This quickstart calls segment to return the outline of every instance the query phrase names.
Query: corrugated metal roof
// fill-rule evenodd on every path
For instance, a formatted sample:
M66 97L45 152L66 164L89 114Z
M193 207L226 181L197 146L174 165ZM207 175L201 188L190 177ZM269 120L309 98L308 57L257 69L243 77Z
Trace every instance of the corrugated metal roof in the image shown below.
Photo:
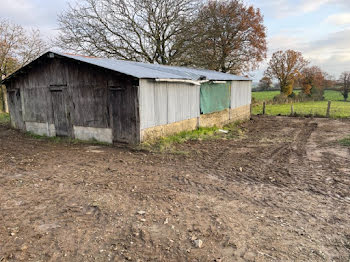
M251 80L249 78L223 73L211 70L206 70L189 68L185 67L170 66L155 64L150 64L146 63L129 61L112 59L102 58L95 58L77 55L66 54L64 53L52 52L54 53L77 60L105 68L139 78L166 79L166 78L173 79L177 79L198 80L202 77L206 77L207 80Z
M43 55L43 56L51 53L97 66L128 75L141 79L143 78L154 79L173 79L196 80L203 78L207 80L228 80L226 81L235 80L240 81L249 80L249 78L215 71L211 70L197 69L184 67L160 65L129 61L104 58L98 58L79 55L76 55L65 53L50 51ZM2 81L5 82L6 78ZM11 76L7 77L11 79Z

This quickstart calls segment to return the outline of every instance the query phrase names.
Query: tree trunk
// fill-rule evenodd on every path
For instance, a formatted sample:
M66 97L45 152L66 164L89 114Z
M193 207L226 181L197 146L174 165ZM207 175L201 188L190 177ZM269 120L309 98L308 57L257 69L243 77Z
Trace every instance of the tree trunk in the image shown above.
M0 111L5 111L3 112L9 113L8 103L7 96L7 92L5 86L1 86L0 89L0 99L2 103L1 106Z

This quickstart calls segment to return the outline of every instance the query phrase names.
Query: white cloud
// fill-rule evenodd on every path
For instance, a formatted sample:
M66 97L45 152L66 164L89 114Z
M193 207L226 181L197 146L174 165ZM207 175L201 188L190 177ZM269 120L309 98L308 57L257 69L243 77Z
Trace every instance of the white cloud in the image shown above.
M331 24L331 25L340 26L345 26L350 25L350 12L348 13L342 13L331 15L330 16L326 18L325 22Z
M48 37L54 37L57 33L57 15L61 13L68 5L69 2L73 2L77 0L51 0L47 1L39 0L0 0L0 18L9 20L14 23L19 24L27 28L39 28L42 33Z
M348 0L334 0L330 2L333 3L341 7L346 9L350 9L350 1Z
M332 1L330 0L307 0L305 1L301 1L300 6L296 9L300 9L298 10L304 13L307 13L312 12L317 10L322 6Z
M269 52L268 61L273 53L279 50L283 50L291 49L302 52L303 56L310 61L311 65L316 65L321 67L325 71L333 75L337 78L343 71L350 71L350 29L346 29L337 32L328 34L326 37L314 40L308 40L301 36L297 36L293 37L287 32L276 35L268 39ZM267 62L261 64L260 69L252 73L253 76L256 82L262 77L264 71L267 66Z
M271 15L278 19L293 16L301 15L312 12L316 11L324 5L335 1L338 2L342 2L342 0L272 0L266 1L252 0L248 0L250 4L252 4L257 7L259 7L267 11Z
M15 1L9 0L1 0L0 3L1 6L0 13L2 17L11 17L21 19L25 18L25 19L29 20L33 20L33 16L35 13L35 9L33 3L27 0L19 0Z

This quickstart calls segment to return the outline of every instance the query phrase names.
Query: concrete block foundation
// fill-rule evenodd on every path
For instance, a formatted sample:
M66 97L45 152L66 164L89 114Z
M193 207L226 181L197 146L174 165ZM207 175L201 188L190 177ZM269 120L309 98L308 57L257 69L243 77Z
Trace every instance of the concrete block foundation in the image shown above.
M55 127L53 124L46 123L30 122L25 122L26 131L39 135L43 136L47 136L52 137L56 136L56 132Z
M77 139L89 141L90 140L94 140L106 143L108 143L112 144L113 142L113 138L112 129L108 128L97 128L91 127L73 126L74 136Z

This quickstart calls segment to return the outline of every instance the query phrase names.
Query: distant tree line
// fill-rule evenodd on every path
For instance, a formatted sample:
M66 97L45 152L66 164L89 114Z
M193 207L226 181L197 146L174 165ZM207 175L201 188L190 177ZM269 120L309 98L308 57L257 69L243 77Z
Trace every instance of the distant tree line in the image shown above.
M350 72L343 72L338 81L334 80L332 76L323 71L317 66L309 66L309 62L303 57L302 53L292 50L285 51L278 51L273 54L269 62L263 78L260 81L258 87L262 90L268 89L272 84L272 80L276 79L280 88L281 94L278 98L290 98L296 96L293 92L295 87L299 87L302 91L299 96L305 99L310 98L314 100L318 100L323 99L323 94L325 89L334 88L336 85L340 87L340 91L346 101L348 97L350 89Z

